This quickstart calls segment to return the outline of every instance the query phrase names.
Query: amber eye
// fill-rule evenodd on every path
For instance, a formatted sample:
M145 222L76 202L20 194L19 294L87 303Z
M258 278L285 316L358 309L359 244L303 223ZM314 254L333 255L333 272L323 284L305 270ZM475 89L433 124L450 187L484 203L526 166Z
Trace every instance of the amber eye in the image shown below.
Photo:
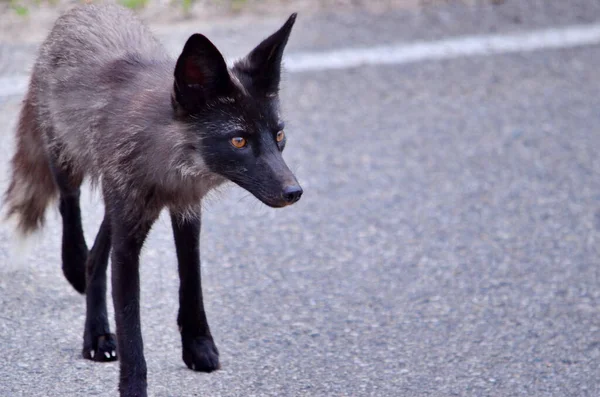
M276 141L279 142L283 141L283 140L285 136L285 134L283 130L282 130L278 132L276 136Z
M234 147L238 148L242 148L246 146L247 142L245 138L239 137L235 137L231 139L231 143Z

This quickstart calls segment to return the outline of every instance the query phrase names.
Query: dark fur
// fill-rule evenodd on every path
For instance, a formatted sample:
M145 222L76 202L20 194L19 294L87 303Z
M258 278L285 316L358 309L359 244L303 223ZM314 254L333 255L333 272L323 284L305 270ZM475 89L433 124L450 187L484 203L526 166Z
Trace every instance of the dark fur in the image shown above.
M219 368L218 351L212 338L204 310L201 287L199 245L201 200L209 191L227 180L237 183L266 204L275 207L293 204L303 192L281 156L286 141L276 142L276 133L283 128L279 113L278 96L281 58L295 19L294 14L282 28L264 41L246 57L228 69L220 53L206 37L196 34L190 37L177 61L170 59L163 48L130 12L115 6L81 6L60 17L40 51L22 108L16 135L16 152L12 160L12 177L5 199L8 215L16 218L19 232L27 234L43 225L45 209L58 196L63 225L62 257L64 274L77 291L87 294L83 357L99 361L116 360L117 345L121 367L119 388L122 396L146 396L146 372L139 316L139 254L145 239L160 211L166 207L170 211L181 280L178 322L181 332L183 360L190 369L209 372ZM106 210L102 224L89 254L83 234L79 202L80 186L86 176L101 188ZM110 333L106 307L106 271L111 250L113 296L118 337ZM240 150L229 142L235 136L244 137L249 144Z

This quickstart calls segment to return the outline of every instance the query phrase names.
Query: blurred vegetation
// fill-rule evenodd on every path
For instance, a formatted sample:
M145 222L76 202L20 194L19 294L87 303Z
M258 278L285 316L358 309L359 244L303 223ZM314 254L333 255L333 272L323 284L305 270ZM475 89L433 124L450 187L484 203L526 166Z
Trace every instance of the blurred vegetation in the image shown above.
M148 0L119 0L119 3L124 6L131 9L135 10L143 8L147 5Z
M21 4L19 0L10 0L8 1L9 7L10 9L18 15L21 16L27 16L29 13L29 9L26 5Z
M27 16L29 13L29 8L21 5L16 2L11 2L11 9L18 15L23 16Z
M10 9L19 16L25 16L29 15L30 8L40 5L43 0L0 0L1 1L8 3ZM248 2L248 0L208 0L211 2L229 7L231 11L241 11ZM139 10L145 8L150 0L117 0L121 5L134 10ZM171 0L171 4L181 8L183 14L188 14L196 0ZM51 5L56 4L61 0L47 0L46 2ZM78 0L83 3L90 3L94 0Z

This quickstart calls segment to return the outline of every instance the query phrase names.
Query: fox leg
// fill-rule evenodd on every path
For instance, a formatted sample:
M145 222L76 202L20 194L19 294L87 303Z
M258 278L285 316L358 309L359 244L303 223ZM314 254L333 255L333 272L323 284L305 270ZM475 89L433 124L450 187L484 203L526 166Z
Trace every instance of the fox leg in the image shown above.
M152 225L158 215L158 211L150 213L145 203L133 203L119 197L114 197L115 193L105 191L105 201L110 219L110 231L112 246L111 262L112 270L112 291L115 313L120 369L120 377L119 388L121 397L147 397L147 368L144 356L140 316L140 292L139 257L143 244Z
M80 204L80 188L83 178L82 174L74 171L72 166L58 161L59 155L51 156L50 167L56 183L59 189L60 194L59 208L62 219L63 226L62 241L62 269L66 278L78 292L84 294L86 286L85 265L88 253L88 249L85 240L82 227Z
M86 317L82 355L87 359L104 362L117 360L117 353L116 336L110 333L107 311L106 296L107 269L111 244L111 233L110 220L106 212L86 264L87 283L86 292Z
M178 323L181 335L182 345L182 359L189 368L196 371L211 372L219 368L219 354L210 331L203 304L201 285L200 258L199 254L200 216L192 219L183 218L171 213L171 218L177 255L180 280L180 291L179 295L180 303L178 318Z

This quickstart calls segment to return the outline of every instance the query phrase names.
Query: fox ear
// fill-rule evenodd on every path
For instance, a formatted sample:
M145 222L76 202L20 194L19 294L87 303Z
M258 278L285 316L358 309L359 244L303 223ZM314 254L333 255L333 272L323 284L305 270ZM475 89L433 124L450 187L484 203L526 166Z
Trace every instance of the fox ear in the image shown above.
M236 63L236 69L250 77L252 86L260 93L269 96L277 94L279 87L281 69L281 65L284 49L288 41L291 31L296 19L297 14L293 13L279 30L264 40L243 59Z
M225 60L219 51L209 39L200 34L194 34L187 41L177 61L174 74L174 89L176 101L188 111L192 112L199 109L210 99L227 94L232 84Z

